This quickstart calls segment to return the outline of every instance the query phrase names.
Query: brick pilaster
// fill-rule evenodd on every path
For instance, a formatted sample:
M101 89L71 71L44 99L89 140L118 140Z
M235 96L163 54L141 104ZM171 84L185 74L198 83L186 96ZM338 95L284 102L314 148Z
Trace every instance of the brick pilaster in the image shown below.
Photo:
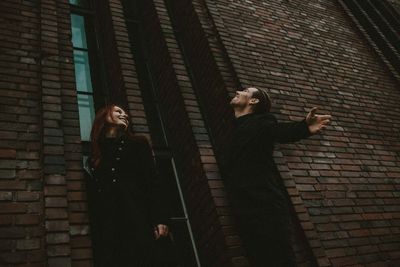
M62 58L60 54L59 39L59 23L57 1L51 0L46 0L41 2L41 67L42 116L43 134L42 140L43 152L43 180L45 228L47 262L48 266L71 266L71 253L70 242L67 195L66 168L64 153L64 132L62 127L63 119L61 108L62 103L60 78L61 74L60 65Z
M44 236L43 214L42 207L43 203L41 165L41 140L40 107L39 43L40 13L40 4L33 2L1 1L0 6L0 52L0 176L0 266L16 266L28 263L32 266L41 266L46 260Z

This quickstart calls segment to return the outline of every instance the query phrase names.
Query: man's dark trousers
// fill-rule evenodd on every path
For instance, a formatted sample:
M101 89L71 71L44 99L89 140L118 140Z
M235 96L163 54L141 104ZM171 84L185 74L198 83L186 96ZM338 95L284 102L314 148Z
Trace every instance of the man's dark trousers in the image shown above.
M295 255L293 251L290 235L290 223L288 220L288 216L281 216L273 218L270 215L267 214L263 215L258 215L253 218L246 217L238 220L241 239L252 267L296 267Z

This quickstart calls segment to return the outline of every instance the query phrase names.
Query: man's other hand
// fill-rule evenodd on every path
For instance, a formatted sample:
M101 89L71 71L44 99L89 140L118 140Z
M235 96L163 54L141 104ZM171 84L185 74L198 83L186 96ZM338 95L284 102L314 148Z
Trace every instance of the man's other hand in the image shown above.
M318 109L317 107L313 107L308 114L306 118L306 122L308 126L310 133L313 134L319 133L320 131L326 128L327 124L329 124L331 117L331 115L317 115L316 113Z
M154 226L154 231L155 239L159 239L161 237L167 237L169 235L169 231L168 226L167 226L163 224L158 224L155 228Z

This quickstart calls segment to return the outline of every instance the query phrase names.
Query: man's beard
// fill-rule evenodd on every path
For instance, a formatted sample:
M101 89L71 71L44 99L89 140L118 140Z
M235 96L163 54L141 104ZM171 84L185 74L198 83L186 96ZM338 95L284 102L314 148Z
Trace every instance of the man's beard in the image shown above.
M235 99L236 97L232 98L230 101L230 105L233 107L238 106L237 100L236 102Z

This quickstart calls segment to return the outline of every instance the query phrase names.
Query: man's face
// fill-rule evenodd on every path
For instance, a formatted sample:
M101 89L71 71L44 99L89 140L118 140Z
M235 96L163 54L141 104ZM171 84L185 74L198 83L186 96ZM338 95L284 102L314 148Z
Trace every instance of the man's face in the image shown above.
M128 116L125 111L121 108L117 106L113 106L111 110L109 115L106 117L106 121L111 124L117 125L123 128L124 129L126 129L129 123L128 118Z
M236 91L236 94L234 98L233 97L230 103L233 108L245 108L248 106L250 106L256 104L258 101L258 99L252 97L254 92L258 90L255 88L251 88L251 87L240 91Z

